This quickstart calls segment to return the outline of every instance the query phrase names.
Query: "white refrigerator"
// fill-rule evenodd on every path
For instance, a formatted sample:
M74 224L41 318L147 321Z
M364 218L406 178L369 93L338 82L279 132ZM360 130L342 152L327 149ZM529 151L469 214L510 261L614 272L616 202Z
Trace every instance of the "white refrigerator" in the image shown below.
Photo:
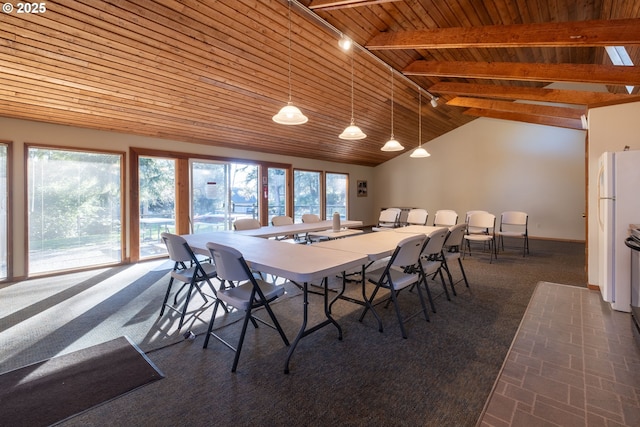
M629 234L629 225L640 223L640 150L633 151L611 152L604 152L599 160L597 197L598 201L597 210L599 250L598 254L599 268L599 286L604 300L610 303L614 310L630 312L631 294L631 262L630 249L623 243Z

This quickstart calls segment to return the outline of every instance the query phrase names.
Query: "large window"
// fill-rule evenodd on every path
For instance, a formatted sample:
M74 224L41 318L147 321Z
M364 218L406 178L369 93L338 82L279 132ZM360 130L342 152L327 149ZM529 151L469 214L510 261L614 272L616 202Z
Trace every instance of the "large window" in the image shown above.
M314 214L322 217L321 206L321 173L314 171L294 170L294 222L301 222L302 215L307 213Z
M0 236L0 279L6 278L8 273L7 267L8 261L8 241L7 212L7 187L8 183L7 178L7 145L3 144L0 144Z
M122 155L31 147L28 150L28 212L29 238L28 267L30 273L39 273L120 262L122 258L121 203Z
M348 197L348 175L341 173L326 173L325 178L325 210L327 218L331 217L337 211L342 219L348 219L347 203Z
M268 193L268 218L270 223L273 216L278 216L287 215L288 210L287 209L287 185L286 181L287 175L287 170L283 168L279 168L269 167L267 171L268 177L268 185L267 189Z
M218 162L191 161L191 232L196 233L231 229L233 222L236 218L259 218L258 175L258 166L249 164Z
M161 232L175 232L175 205L176 195L175 160L165 158L139 157L139 199L140 205L139 209L140 215L140 254L141 258L166 254L166 247L160 236Z

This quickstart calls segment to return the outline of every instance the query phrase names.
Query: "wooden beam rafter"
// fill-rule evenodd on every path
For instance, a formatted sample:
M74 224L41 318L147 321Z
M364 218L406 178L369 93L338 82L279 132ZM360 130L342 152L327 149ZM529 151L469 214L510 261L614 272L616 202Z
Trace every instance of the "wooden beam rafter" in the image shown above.
M565 128L577 130L583 130L581 120L568 118L543 116L510 112L471 108L465 111L464 114L476 117L484 117L504 120L524 122L528 123Z
M394 2L400 0L312 0L308 7L309 9L314 10L324 10L322 11L358 7L384 3Z
M640 19L598 20L570 22L555 22L528 24L498 25L477 27L443 28L380 33L366 44L366 48L372 50L407 49L490 48L521 47L558 47L562 46L583 47L606 46L627 46L640 44Z
M537 101L569 104L584 105L589 106L603 103L618 102L629 102L640 101L640 96L635 95L617 94L605 92L595 92L555 89L522 87L501 85L451 82L440 82L429 87L428 92L441 95L446 94L450 94L462 96L476 96L490 98Z
M461 97L457 97L447 102L447 105L461 107L474 108L498 111L526 114L541 116L567 118L580 120L582 115L586 113L585 108L573 108L543 105L537 104L519 103L508 101Z
M640 66L622 66L587 64L572 64L568 63L558 64L526 63L496 62L444 61L434 61L418 60L410 64L403 70L403 74L409 76L424 76L486 79L555 82L572 82L593 83L613 85L640 85Z

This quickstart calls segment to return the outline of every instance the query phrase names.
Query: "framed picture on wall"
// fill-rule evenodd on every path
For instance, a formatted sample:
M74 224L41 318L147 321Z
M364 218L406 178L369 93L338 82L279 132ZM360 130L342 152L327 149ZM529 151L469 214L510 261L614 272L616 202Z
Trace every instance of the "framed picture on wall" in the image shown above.
M360 197L367 197L367 181L365 180L358 180L357 183L357 196Z

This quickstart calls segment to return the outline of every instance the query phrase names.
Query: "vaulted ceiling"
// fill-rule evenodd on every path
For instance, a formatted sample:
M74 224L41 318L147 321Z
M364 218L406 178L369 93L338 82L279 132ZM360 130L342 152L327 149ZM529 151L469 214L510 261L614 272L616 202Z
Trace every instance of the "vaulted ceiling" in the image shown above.
M0 18L0 116L18 118L157 137L212 146L221 146L370 166L379 164L401 153L379 150L392 134L410 151L418 145L419 92L422 99L422 140L423 144L480 116L581 129L581 116L590 105L639 99L640 66L613 67L604 46L625 46L634 64L640 64L640 1L626 0L449 0L298 0L75 0L59 0L42 3L5 3ZM290 98L310 120L294 127L274 123L271 118ZM552 82L598 83L607 92L543 89ZM367 139L348 141L337 138L351 120L352 92L354 121L367 135ZM337 43L343 34L357 43L351 54L341 50ZM431 96L439 98L437 109L430 105ZM630 96L625 86L635 86Z

